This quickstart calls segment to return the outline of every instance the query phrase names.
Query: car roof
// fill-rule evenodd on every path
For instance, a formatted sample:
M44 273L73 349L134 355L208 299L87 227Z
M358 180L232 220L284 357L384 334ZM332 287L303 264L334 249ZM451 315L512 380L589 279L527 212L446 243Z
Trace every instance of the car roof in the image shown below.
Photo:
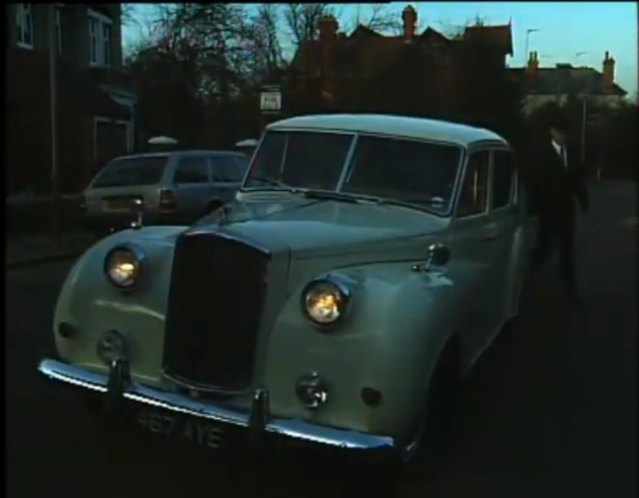
M273 130L300 130L345 131L357 133L367 133L387 135L417 139L424 139L455 144L466 147L474 143L488 141L497 142L505 145L509 144L503 137L491 131L481 128L439 120L401 116L373 114L331 114L329 115L314 115L294 117L278 121L269 125L266 129Z
M241 152L230 150L220 150L198 149L191 149L187 150L175 150L156 152L130 154L116 157L112 160L129 159L151 157L157 157L180 156L209 154L213 155L226 156L230 155L237 156L245 156Z

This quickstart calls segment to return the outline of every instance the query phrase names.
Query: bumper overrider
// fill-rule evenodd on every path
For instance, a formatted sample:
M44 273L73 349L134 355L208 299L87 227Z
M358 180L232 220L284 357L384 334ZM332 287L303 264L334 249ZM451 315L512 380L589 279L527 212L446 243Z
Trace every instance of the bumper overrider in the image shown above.
M116 411L127 401L207 421L244 429L249 442L259 444L264 434L271 434L307 443L347 450L357 450L378 453L396 450L394 438L353 431L321 426L298 420L275 417L269 413L269 392L263 388L256 389L253 393L250 411L246 412L233 410L212 402L189 398L181 394L152 388L135 382L131 379L128 363L125 359L117 359L113 361L108 375L95 372L60 361L52 359L42 359L37 370L49 379L105 395L105 402L110 409Z

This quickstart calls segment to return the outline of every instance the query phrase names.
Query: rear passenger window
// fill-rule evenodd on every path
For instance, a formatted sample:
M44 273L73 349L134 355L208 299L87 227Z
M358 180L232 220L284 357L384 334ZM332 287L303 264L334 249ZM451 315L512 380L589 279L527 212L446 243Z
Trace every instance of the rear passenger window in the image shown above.
M196 183L205 183L209 182L208 165L206 156L194 156L180 159L177 165L174 182L177 184Z
M241 176L233 157L227 156L214 156L210 158L212 167L213 179L217 181L228 182L238 182L241 180Z
M510 204L511 198L513 171L512 157L509 151L493 151L493 170L492 193L492 198L491 209L497 209L506 206Z
M242 177L242 179L245 175L250 163L250 158L245 156L236 156L235 155L234 160L239 170Z
M469 158L458 206L457 213L458 217L470 216L480 214L486 211L488 204L488 184L489 162L489 155L488 151L480 151L472 154Z

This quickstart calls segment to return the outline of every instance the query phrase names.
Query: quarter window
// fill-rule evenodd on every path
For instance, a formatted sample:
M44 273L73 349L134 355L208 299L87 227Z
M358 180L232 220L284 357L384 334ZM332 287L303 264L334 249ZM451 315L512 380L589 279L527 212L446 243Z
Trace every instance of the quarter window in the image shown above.
M491 209L497 209L506 206L510 203L511 199L512 183L513 171L511 154L507 151L493 151L493 170L492 193L492 198Z
M108 17L91 10L89 10L89 28L90 50L90 63L94 65L111 66L111 45L112 21Z
M208 164L206 156L197 156L195 157L187 157L179 160L175 175L175 184L198 183L209 183Z
M16 16L17 38L17 45L22 48L33 49L34 45L33 36L33 25L32 4L16 4Z
M457 213L458 217L470 216L480 214L486 211L488 203L488 183L489 161L489 155L488 151L480 151L482 152L473 153L469 158L465 176L459 201Z

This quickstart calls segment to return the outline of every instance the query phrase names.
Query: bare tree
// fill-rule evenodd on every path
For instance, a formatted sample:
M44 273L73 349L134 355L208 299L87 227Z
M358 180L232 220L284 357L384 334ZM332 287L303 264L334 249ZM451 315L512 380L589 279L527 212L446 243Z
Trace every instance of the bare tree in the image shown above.
M384 33L385 32L395 33L402 31L403 27L401 16L388 10L388 4L377 3L369 4L371 7L370 14L364 18L362 12L362 4L358 5L355 17L351 22L344 23L348 31L352 31L360 25L372 30Z
M319 20L325 15L334 14L330 4L320 3L298 4L300 3L290 3L285 6L283 15L286 24L297 46L301 45L304 42L318 39L318 28Z

